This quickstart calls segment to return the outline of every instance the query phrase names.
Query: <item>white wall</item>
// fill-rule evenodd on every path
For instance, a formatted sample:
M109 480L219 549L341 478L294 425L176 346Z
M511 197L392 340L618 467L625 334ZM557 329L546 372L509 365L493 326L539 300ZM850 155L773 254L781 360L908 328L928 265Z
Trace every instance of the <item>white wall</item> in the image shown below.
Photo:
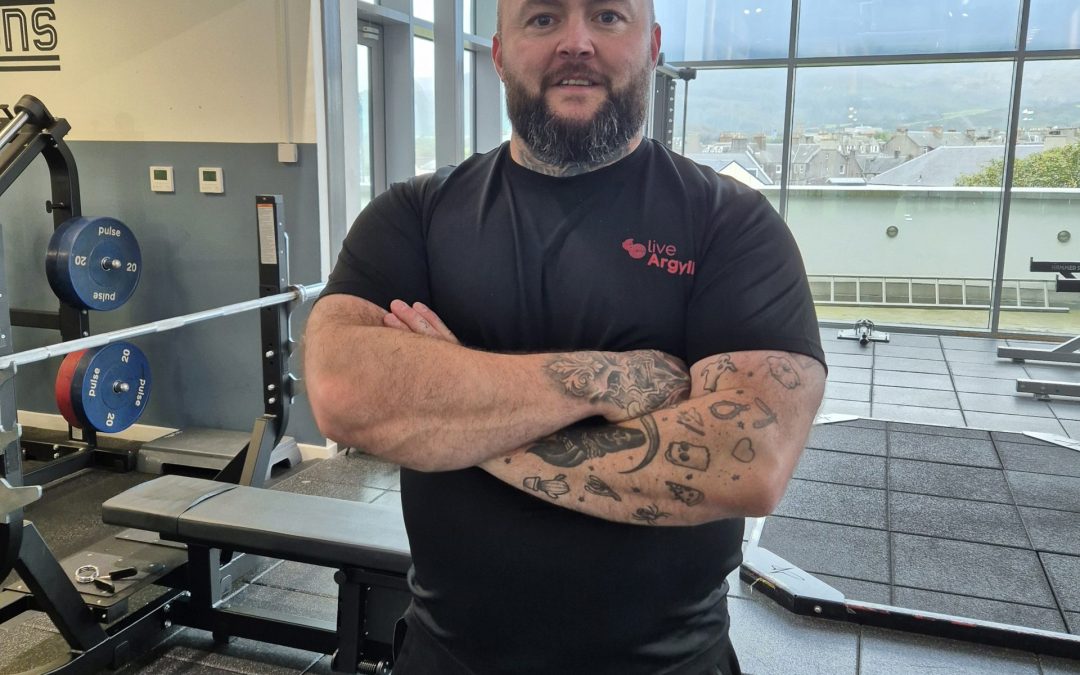
M316 139L313 51L320 47L312 37L309 0L57 0L53 6L58 43L52 52L30 50L32 54L60 54L60 72L0 72L0 102L13 103L24 93L40 98L54 115L68 119L72 126L68 140L232 142L249 143L285 142L314 143Z

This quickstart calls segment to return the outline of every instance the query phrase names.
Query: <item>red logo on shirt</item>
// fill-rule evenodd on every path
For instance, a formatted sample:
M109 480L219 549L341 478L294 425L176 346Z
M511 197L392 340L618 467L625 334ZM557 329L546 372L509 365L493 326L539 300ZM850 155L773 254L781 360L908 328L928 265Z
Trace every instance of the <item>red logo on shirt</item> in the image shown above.
M678 276L685 275L691 275L695 273L696 263L692 260L684 261L676 260L677 248L673 243L663 244L651 239L645 245L634 242L633 238L628 238L622 243L622 247L635 261L647 258L646 265L657 267L672 275Z

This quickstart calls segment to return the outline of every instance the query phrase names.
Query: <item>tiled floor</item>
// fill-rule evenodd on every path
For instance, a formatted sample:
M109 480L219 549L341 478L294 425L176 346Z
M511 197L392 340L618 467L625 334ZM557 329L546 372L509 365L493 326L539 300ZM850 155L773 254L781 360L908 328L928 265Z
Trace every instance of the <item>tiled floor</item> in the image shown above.
M830 378L822 413L841 413L903 421L1009 431L1046 431L1080 438L1080 402L1060 401L1046 403L1013 393L1016 376L1080 381L1080 366L1019 365L995 358L996 341L974 339L893 334L891 343L861 347L858 343L837 341L835 328L821 330L830 364ZM729 606L732 618L731 634L745 672L754 675L852 674L871 675L971 674L1080 675L1080 662L794 615L738 580L733 573ZM239 639L225 646L215 645L207 633L186 629L176 634L147 659L126 669L124 673L330 673L328 656ZM396 469L355 453L318 464L279 483L279 489L401 506ZM231 599L235 605L276 603L318 618L332 618L334 605L332 571L288 562L270 564L261 576ZM0 672L5 672L5 647L46 655L64 647L49 623L38 617L19 625L0 626ZM867 468L854 465L847 467L854 475Z
M1029 360L1022 363L996 357L997 346L1021 346L1027 348L1047 348L1046 344L1027 341L920 335L891 333L890 342L861 345L857 342L837 339L837 329L821 328L821 334L830 370L822 413L837 413L884 419L1000 431L1041 432L1080 438L1080 399L1056 399L1049 402L1036 400L1033 395L1016 393L1016 378L1080 382L1080 365Z

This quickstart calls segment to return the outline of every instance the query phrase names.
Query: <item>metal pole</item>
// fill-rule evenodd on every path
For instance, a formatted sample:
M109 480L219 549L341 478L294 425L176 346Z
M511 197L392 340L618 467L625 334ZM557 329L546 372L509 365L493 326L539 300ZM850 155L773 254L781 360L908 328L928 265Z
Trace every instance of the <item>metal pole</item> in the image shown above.
M29 115L25 112L19 112L0 132L0 146L6 145L19 132L29 119Z
M290 291L257 299L242 302L140 325L24 351L0 357L0 371L11 367L35 362L85 349L106 345L113 342L153 333L159 333L202 321L293 301L305 302L320 293L326 284L322 282L317 284L293 286Z

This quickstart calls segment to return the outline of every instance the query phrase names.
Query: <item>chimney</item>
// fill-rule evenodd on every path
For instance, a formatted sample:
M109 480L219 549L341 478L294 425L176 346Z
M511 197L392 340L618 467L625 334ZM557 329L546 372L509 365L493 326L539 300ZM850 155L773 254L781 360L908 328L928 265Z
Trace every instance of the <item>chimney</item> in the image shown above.
M740 134L734 136L731 141L731 152L742 152L748 150L748 142L745 136Z
M753 136L754 147L757 151L762 152L766 151L767 147L767 142L765 134L757 134Z

